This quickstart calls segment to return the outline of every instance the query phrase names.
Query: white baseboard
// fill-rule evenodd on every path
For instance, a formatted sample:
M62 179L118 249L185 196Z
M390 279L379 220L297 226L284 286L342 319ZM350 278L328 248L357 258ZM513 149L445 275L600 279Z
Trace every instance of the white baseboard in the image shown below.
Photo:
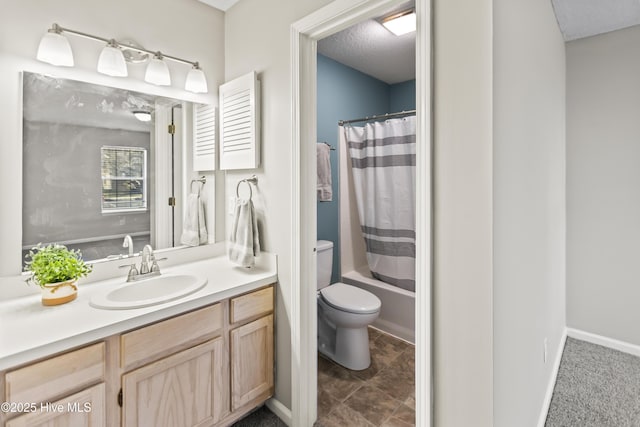
M569 337L606 347L640 357L640 346L599 335L571 328L567 328L567 334Z
M272 398L266 401L266 406L288 426L291 427L292 425L292 415L291 410L278 400L274 398Z
M565 344L568 333L567 328L565 328L562 335L556 354L552 370L552 374L549 380L539 419L537 425L539 427L545 427L546 420L554 389Z
M571 328L565 328L556 357L554 361L553 372L548 384L546 393L537 427L544 427L546 421L547 415L558 373L563 351L567 337L569 337L606 347L640 357L640 346L591 333Z

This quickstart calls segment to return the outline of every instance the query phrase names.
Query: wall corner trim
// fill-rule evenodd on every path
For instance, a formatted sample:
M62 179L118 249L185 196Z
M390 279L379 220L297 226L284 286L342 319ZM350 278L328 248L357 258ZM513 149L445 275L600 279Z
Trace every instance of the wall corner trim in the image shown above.
M545 427L548 412L554 390L565 345L568 334L568 328L565 327L557 350L551 375L547 387L540 414L537 425L537 427Z

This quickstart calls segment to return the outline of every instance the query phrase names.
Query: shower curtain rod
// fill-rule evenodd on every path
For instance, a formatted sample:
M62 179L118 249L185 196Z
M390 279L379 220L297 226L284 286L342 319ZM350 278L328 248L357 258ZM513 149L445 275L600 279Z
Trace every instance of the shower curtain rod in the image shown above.
M345 120L339 120L338 123L340 125L356 122L375 120L379 120L386 119L394 117L409 115L415 114L417 110L410 110L399 112L392 113L388 113L381 115L374 115L370 117L366 117L357 119Z

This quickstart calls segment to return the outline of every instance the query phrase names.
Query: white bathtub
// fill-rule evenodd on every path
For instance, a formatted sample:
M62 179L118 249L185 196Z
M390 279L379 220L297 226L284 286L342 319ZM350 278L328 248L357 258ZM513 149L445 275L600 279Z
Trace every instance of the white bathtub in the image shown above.
M415 293L388 284L372 277L368 269L366 267L343 273L341 282L359 287L372 293L380 299L382 304L380 315L372 326L385 332L403 339L412 343L415 343Z

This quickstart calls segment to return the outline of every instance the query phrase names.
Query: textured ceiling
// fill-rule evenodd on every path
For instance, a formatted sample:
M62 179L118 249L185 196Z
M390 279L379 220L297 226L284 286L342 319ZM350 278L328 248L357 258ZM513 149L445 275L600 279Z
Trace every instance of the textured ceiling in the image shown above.
M28 121L38 121L104 128L120 129L149 132L152 122L143 123L137 120L131 113L135 110L153 111L156 102L168 105L171 100L126 90L97 85L66 79L60 79L34 73L25 72L23 79L25 98L23 106L24 119Z
M402 82L415 79L415 32L396 37L376 20L367 20L326 38L318 42L318 52L336 61L390 84Z
M558 23L565 40L568 41L604 33L640 24L640 0L552 0L553 5Z
M318 52L336 61L390 84L402 82L415 79L415 32L401 36L395 36L375 20L368 20L322 40L318 44ZM201 2L225 12L240 0L198 0ZM387 16L399 10L405 10L415 6L415 0L411 0L405 4L387 12L382 16Z

